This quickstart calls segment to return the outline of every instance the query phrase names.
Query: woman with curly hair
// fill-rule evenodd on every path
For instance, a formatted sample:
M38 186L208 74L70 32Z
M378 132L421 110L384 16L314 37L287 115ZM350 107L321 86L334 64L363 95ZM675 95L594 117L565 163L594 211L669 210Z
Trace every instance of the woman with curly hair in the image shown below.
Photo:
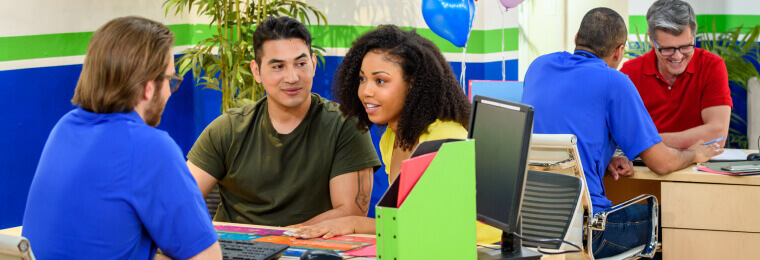
M451 138L463 139L467 137L471 105L461 88L450 66L436 45L413 31L404 31L393 25L382 25L358 38L352 45L335 73L334 92L341 110L347 118L357 118L357 128L366 131L374 124L382 125L386 127L379 144L389 181L393 182L400 172L401 162L410 157L413 150L418 143L426 141ZM338 235L354 233L375 233L375 219L355 216L328 220L312 226L303 227L295 232L296 236L307 238L321 236L328 238Z
M471 106L449 65L436 45L413 31L404 31L393 25L384 25L363 35L355 41L336 72L334 91L341 110L347 118L358 118L357 128L366 131L374 124L387 126L380 142L380 150L391 183L398 175L402 161L409 158L414 147L420 142L449 138L466 138Z

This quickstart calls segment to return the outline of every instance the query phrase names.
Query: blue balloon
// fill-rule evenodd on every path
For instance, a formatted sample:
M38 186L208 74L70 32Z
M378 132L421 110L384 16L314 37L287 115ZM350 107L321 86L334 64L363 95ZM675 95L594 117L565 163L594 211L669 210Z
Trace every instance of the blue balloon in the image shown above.
M458 47L463 47L467 42L469 33L472 27L473 21L475 14L475 4L473 0L423 0L422 5L422 13L425 21L430 29L439 36L449 41Z

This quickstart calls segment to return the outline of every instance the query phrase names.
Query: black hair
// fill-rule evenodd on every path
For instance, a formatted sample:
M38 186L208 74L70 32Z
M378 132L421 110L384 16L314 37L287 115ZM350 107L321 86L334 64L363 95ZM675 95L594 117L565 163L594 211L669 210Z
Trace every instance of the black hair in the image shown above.
M381 25L376 29L362 35L354 42L335 73L333 91L340 105L341 112L349 118L357 118L357 128L366 131L373 125L358 97L359 77L362 61L369 51L385 53L390 61L397 63L403 71L405 82L410 85L398 124L394 146L408 150L412 149L429 125L437 120L455 121L468 129L471 105L459 84L450 66L437 46L414 31L405 31L393 25Z
M303 40L311 52L312 36L304 24L293 18L285 16L286 17L268 17L257 26L253 36L253 41L254 57L257 64L261 66L261 58L263 55L262 47L265 41L272 40L292 39L294 38Z
M594 54L600 58L604 58L610 55L621 45L625 44L628 34L628 30L622 17L612 9L602 7L593 9L586 13L583 18L577 35L576 46L587 48Z

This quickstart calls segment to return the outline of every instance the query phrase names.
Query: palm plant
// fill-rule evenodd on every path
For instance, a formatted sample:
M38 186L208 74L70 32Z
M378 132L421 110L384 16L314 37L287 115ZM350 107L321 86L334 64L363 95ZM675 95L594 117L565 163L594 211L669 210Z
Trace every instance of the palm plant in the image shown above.
M651 50L651 45L648 36L645 32L643 42L640 33L639 35L639 30L638 25L634 25L635 27L635 33L637 40L628 42L628 48L625 53L625 57L629 59L633 59L637 57L645 54Z
M760 63L757 53L760 48L757 41L760 34L760 24L750 28L745 28L741 26L733 28L721 33L716 33L715 27L715 22L713 19L712 32L702 32L698 37L701 44L701 48L720 56L725 62L728 72L728 76L729 80L746 91L748 82L751 78L760 76L753 63ZM746 129L747 121L734 111L732 111L731 118L731 122L743 129L740 130L733 127L729 129L729 134L727 142L727 146L747 149L748 143ZM732 93L733 98L737 98L735 93Z
M179 74L183 75L192 70L194 80L199 85L222 92L222 111L232 108L255 102L265 95L263 87L254 81L250 66L250 62L255 59L252 46L254 27L268 17L290 16L300 20L304 24L311 25L311 18L316 18L317 25L327 25L326 16L313 7L303 2L295 0L165 0L165 16L173 9L175 15L195 9L197 14L209 16L212 20L209 27L216 27L216 33L209 38L203 39L193 47L186 50L183 55L176 60ZM320 63L324 64L324 49L313 45L312 50L317 54Z

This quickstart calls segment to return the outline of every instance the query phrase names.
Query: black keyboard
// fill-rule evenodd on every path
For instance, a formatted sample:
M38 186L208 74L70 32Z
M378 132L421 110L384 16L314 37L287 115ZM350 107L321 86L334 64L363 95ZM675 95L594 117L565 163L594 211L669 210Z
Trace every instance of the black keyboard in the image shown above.
M263 242L259 242L247 240L240 240L224 239L220 238L219 241L222 251L223 259L261 260L278 259L285 251L289 246L287 245Z

